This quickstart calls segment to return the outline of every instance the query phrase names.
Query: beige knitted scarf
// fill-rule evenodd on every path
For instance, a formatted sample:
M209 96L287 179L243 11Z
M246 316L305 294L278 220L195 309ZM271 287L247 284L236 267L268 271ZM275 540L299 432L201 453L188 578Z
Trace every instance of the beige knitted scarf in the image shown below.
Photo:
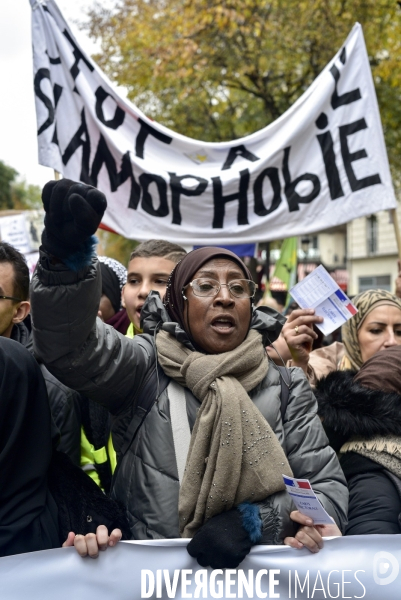
M188 388L201 403L193 429L187 461L179 497L179 517L180 533L182 537L193 537L197 530L210 518L247 500L252 502L261 501L268 496L284 489L282 474L293 475L286 456L270 426L247 394L263 380L268 370L268 362L260 334L252 329L243 343L233 351L220 354L208 355L188 349L171 335L163 331L159 332L156 339L159 361L166 374L180 384Z

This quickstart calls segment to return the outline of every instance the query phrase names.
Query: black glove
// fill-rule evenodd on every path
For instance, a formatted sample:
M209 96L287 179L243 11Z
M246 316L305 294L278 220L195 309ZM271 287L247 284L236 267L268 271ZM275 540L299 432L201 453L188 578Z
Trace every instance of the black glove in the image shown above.
M211 567L214 569L233 568L237 568L252 548L253 544L248 533L244 528L242 524L242 517L240 513L237 509L232 509L213 517L206 522L198 531L187 547L188 553L195 558L202 567Z
M107 206L107 202L103 193L91 186L66 179L62 179L58 181L50 181L44 187L42 193L42 201L46 212L45 221L45 228L42 234L42 246L50 254L61 259L67 258L77 252L85 252L88 241L97 230Z

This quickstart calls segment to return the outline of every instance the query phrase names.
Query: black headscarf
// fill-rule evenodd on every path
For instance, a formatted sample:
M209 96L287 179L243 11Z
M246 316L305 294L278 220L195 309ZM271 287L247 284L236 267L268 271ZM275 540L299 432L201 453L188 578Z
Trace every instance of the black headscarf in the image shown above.
M47 486L47 474L52 454L51 419L48 398L45 383L39 367L32 355L20 343L0 336L0 556L59 547L58 522L57 508Z
M175 267L170 276L167 287L164 303L170 316L173 321L178 323L185 331L184 314L184 301L182 293L182 288L189 283L196 272L208 261L218 258L225 258L232 261L238 265L243 272L246 279L252 280L252 275L246 266L237 255L230 251L225 249L214 247L204 247L189 252Z

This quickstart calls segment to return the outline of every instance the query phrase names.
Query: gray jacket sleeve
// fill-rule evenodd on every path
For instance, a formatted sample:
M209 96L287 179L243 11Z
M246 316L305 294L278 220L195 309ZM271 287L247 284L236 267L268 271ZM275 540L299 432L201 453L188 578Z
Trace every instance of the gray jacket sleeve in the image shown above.
M302 371L296 368L291 368L292 381L291 392L284 420L284 427L286 450L287 456L295 477L309 480L319 500L329 515L333 518L343 532L347 521L348 499L348 490L345 478L335 452L330 446L320 420L317 414L317 403L313 393Z
M283 422L281 424L285 451L294 476L301 479L309 479L314 490L322 505L343 532L347 523L348 491L345 478L334 450L330 447L325 433L317 414L317 403L312 391L301 369L291 368L291 381L290 394ZM262 503L258 503L263 523L263 534L262 543L277 544L282 543L285 537L294 536L299 526L289 519L290 511L297 509L287 492L281 492L271 496Z
M51 265L46 254L41 252L41 258L32 280L31 294L34 352L54 376L67 386L84 394L108 408L112 413L116 414L123 410L132 402L152 359L152 346L146 339L139 337L133 340L125 337L96 317L101 293L101 276L97 260L93 260L92 264L80 272L74 273L61 264Z

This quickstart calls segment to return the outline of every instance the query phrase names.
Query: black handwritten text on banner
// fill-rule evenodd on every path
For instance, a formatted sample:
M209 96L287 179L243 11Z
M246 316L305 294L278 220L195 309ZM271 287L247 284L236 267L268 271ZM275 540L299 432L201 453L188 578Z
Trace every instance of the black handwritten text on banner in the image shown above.
M356 24L342 48L298 101L282 116L264 129L239 140L222 143L200 142L178 134L150 120L135 106L121 97L102 72L81 50L53 0L47 0L40 4L32 0L33 12L34 83L38 128L39 162L61 172L66 177L96 186L106 194L109 205L102 224L132 239L165 238L186 244L225 243L241 243L277 239L322 230L377 211L395 207L395 202L376 98L361 26Z

